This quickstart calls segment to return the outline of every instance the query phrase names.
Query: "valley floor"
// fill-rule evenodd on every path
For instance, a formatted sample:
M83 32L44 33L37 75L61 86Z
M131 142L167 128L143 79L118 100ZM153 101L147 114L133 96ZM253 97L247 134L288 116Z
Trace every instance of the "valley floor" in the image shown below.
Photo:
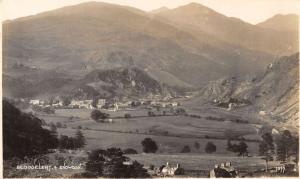
M124 149L131 148L137 151L138 154L127 155L130 159L135 160L142 164L147 168L152 165L158 167L167 163L175 166L178 162L185 170L185 175L180 177L208 177L209 171L217 164L225 163L230 161L235 168L240 172L241 176L251 176L255 174L260 176L265 173L256 174L265 168L265 161L258 156L259 129L263 126L258 119L253 116L240 113L236 113L225 109L210 107L191 107L186 109L188 115L173 115L170 113L163 115L161 111L155 111L156 115L152 117L148 116L148 109L138 108L133 110L107 111L103 111L110 114L111 122L96 122L90 118L91 109L57 109L55 114L35 114L45 122L45 127L49 127L50 122L54 124L61 123L57 129L58 135L74 136L77 130L81 130L86 140L86 147L81 151L57 151L51 154L47 154L53 162L57 162L55 158L61 156L70 160L83 163L87 162L87 152L92 150L101 148L104 149L114 147ZM226 150L227 144L228 134L243 137L248 146L248 157L238 157L233 153ZM158 151L154 154L144 154L141 141L148 137L152 138L158 144ZM213 142L216 146L216 152L208 155L205 151L205 147L208 142ZM82 171L65 170L57 172L57 175L67 177ZM191 153L180 153L184 146L190 146ZM270 167L279 165L279 162L271 162ZM125 118L124 114L130 114L131 118ZM195 143L198 143L200 147L196 150Z

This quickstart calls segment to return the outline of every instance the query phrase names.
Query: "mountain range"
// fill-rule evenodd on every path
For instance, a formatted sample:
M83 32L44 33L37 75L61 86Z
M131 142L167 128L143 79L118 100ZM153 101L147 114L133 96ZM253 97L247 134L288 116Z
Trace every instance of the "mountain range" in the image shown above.
M163 85L193 89L203 88L211 81L217 80L225 76L245 76L263 73L265 67L280 55L290 55L298 51L298 34L294 30L294 23L286 23L290 18L294 19L294 16L283 16L279 18L273 18L257 25L252 25L239 19L225 16L197 3L193 3L173 9L163 8L149 13L130 7L98 2L88 2L10 21L3 22L3 61L4 95L15 97L47 96L61 93L61 91L77 91L83 87L90 89L83 95L96 94L105 94L109 91L126 91L122 95L131 95L140 91L148 94L161 91ZM139 88L132 89L126 78L129 77L133 81L139 81ZM128 72L120 86L114 83L123 72ZM110 79L105 78L106 74L111 74ZM132 71L141 75L131 75ZM112 86L109 90L102 86ZM290 32L282 32L288 28ZM284 27L282 31L277 27ZM150 79L151 85L147 84ZM143 76L144 80L138 78Z

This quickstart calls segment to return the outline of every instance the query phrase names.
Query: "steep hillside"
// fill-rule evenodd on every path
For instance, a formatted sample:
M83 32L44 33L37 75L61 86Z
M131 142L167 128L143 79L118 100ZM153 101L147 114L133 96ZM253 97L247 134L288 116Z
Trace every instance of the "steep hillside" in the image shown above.
M283 31L286 33L290 32L292 33L296 33L298 32L299 20L299 16L296 14L292 14L284 15L278 14L265 21L258 24L256 25L265 28L271 29L279 31Z
M43 99L48 99L57 96L67 96L78 99L91 99L97 97L103 98L124 97L139 97L151 95L166 95L162 92L170 91L169 88L161 84L148 75L146 72L135 67L130 68L120 68L105 70L95 70L77 80L68 78L64 76L56 76L50 75L46 76L49 73L43 72L38 73L44 77L40 79L33 75L37 73L33 73L28 78L15 76L3 75L3 81L4 85L3 89L5 97L32 98L37 97Z
M67 7L33 16L22 18L12 21L8 21L3 24L3 47L4 71L9 72L15 63L21 63L27 66L50 70L54 70L58 73L65 73L73 78L81 78L94 70L101 69L125 68L136 66L143 69L158 81L174 86L192 86L197 87L202 86L211 80L217 79L224 75L233 74L243 75L249 73L255 73L262 70L263 66L269 63L272 57L267 54L228 44L205 33L192 33L165 23L151 17L147 13L133 8L97 2L91 2Z
M219 13L200 4L195 3L191 3L171 10L162 12L157 14L157 18L163 21L178 27L194 33L201 31L209 34L228 43L233 44L255 50L262 51L273 54L278 55L289 55L298 52L298 33L284 33L260 27L246 23L240 20L241 19L227 17ZM293 22L294 27L299 22Z
M36 117L31 114L24 113L15 107L6 100L3 100L3 154L4 160L10 159L14 157L22 158L26 156L29 157L35 155L46 153L48 149L52 149L57 147L57 140L56 135L48 130L42 128L42 121Z
M269 64L264 74L253 77L249 77L243 80L235 78L223 78L219 80L211 82L204 88L202 89L198 98L198 99L193 102L209 102L212 104L221 106L226 108L229 107L229 103L239 106L246 106L251 110L262 115L266 115L280 122L284 122L287 124L298 125L299 102L298 98L299 92L299 53L288 57L283 57L274 61L273 63Z

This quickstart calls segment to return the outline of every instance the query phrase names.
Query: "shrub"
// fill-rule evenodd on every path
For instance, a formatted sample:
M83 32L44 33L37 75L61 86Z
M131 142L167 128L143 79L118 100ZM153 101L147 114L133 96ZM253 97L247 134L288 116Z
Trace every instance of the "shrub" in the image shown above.
M190 153L191 151L190 147L187 145L183 147L181 151L181 153Z
M123 150L124 154L138 154L138 152L136 150L131 148L126 148L128 149Z
M132 117L131 114L126 113L125 115L124 113L124 118L128 119Z

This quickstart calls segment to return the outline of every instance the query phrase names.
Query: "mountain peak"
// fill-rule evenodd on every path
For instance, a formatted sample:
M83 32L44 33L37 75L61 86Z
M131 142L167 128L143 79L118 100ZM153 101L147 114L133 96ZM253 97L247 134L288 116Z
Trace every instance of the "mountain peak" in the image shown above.
M272 17L268 19L263 22L257 24L257 26L259 26L265 28L281 31L298 31L299 17L297 14L277 14Z
M207 15L211 14L220 15L219 13L210 8L198 3L193 2L182 6L180 6L174 9L172 9L172 11L180 14L188 14L193 16L196 15ZM167 12L169 12L168 10Z
M177 8L192 9L198 10L201 9L203 10L204 9L211 10L211 9L203 5L198 3L193 2L186 5L180 6Z
M153 14L158 13L164 12L170 10L170 9L164 6L163 6L159 8L151 11L151 13L155 13Z

